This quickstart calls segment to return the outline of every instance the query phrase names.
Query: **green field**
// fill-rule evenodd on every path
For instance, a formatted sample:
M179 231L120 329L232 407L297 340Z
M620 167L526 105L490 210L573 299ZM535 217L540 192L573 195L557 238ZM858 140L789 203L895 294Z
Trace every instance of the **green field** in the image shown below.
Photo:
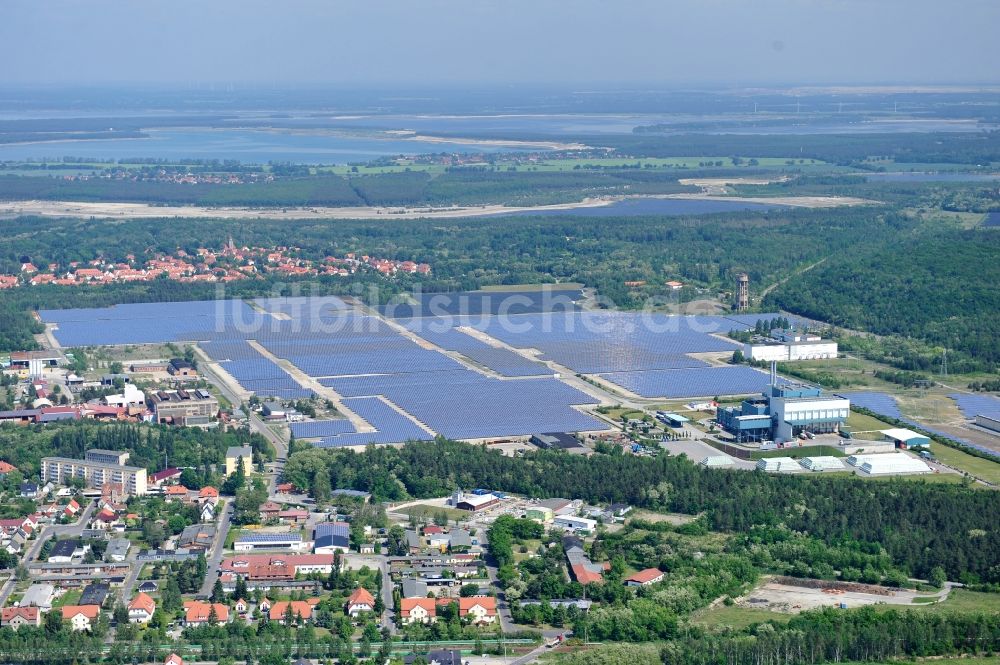
M419 520L431 520L437 515L443 513L452 521L460 521L468 518L470 514L468 512L446 507L439 507L423 504L418 504L392 511L414 517Z
M965 472L975 477L996 484L1000 484L1000 463L995 462L969 454L957 449L938 444L932 447L932 451L935 457L943 463Z
M1000 612L1000 593L987 593L970 591L963 589L953 589L946 600L940 603L918 603L913 606L925 611L943 612L948 611L975 612Z
M755 623L770 621L785 623L795 615L758 609L754 609L735 606L726 606L721 604L716 607L699 612L692 616L692 623L712 628L726 626L736 629L741 629Z

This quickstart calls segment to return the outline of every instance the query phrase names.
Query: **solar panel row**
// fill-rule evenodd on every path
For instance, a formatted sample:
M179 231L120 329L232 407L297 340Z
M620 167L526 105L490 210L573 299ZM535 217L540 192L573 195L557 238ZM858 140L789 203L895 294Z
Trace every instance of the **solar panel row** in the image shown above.
M770 383L769 376L763 372L744 366L689 369L663 370L610 373L601 374L602 377L643 397L652 398L679 398L724 395L735 395L753 393L764 391Z
M957 393L953 393L948 396L955 401L958 407L967 418L971 419L978 415L982 415L996 419L1000 419L1000 399L991 395L976 395Z
M471 360L507 377L549 375L553 373L545 365L529 360L518 354L507 349L491 346L480 340L455 328L451 328L438 332L427 326L422 326L417 334L428 341L442 348L460 353Z
M464 439L524 435L550 431L587 431L608 429L605 423L576 410L572 406L597 403L596 399L560 381L551 378L498 380L465 369L452 372L437 372L430 374L403 374L326 379L321 382L332 387L343 396L380 395L399 406L433 431L451 438Z

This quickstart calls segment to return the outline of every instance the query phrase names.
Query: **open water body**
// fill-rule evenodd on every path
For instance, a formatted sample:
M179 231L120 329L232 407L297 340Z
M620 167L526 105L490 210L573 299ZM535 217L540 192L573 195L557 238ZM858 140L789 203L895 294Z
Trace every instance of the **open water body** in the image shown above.
M510 147L455 143L438 143L377 137L238 129L204 130L144 130L150 138L48 142L0 145L0 160L57 159L68 157L105 159L205 159L236 160L247 163L290 162L312 164L334 164L361 163L387 156L423 154L440 152L461 153L511 151Z
M676 216L749 211L763 211L788 207L783 205L724 200L684 199L649 199L625 199L606 206L517 212L516 215L543 216L610 217L641 216L649 215Z

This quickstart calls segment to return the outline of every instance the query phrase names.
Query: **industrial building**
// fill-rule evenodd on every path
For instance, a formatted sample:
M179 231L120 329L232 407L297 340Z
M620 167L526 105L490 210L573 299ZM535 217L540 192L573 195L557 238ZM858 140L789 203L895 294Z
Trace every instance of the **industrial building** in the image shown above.
M452 496L449 502L455 509L477 512L488 509L500 503L500 498L491 493L479 494L466 494L460 491Z
M926 448L930 446L930 438L926 436L904 428L893 428L881 431L885 440L893 442L896 448L904 449L922 448Z
M932 469L921 460L902 453L891 453L889 454L853 456L847 461L864 473L872 476L906 474L920 474L931 473Z
M663 411L657 411L655 415L657 420L673 428L682 428L684 424L690 422L688 418L684 416L675 413Z
M563 516L556 516L553 521L554 525L570 531L592 531L596 530L597 520L569 515Z
M845 424L850 414L850 400L837 396L825 396L819 388L803 384L791 384L777 385L772 366L772 384L762 397L744 400L739 407L718 407L716 414L717 423L740 443L768 441L784 442L793 440L803 432L818 433L828 433L837 432L841 425Z
M304 543L300 534L288 532L281 533L267 532L241 533L234 543L232 548L237 552L266 551L278 550L303 551L308 543Z
M43 482L51 482L65 485L72 478L82 478L88 487L101 487L108 483L121 485L125 493L131 496L139 496L147 494L147 469L124 465L130 455L126 452L93 449L86 452L84 460L59 457L46 457L41 460L41 477Z
M744 345L743 353L746 358L752 360L769 362L774 361L778 362L838 358L838 344L834 341L822 339L818 336L810 334L784 330L777 330L772 332L770 338L752 342Z
M733 466L734 462L729 456L725 455L706 456L701 462L702 465L709 468L725 468Z
M202 389L194 390L163 390L152 393L149 397L149 402L154 414L156 423L176 424L188 426L197 425L206 425L216 416L219 410L219 401L207 391Z
M790 457L772 457L758 460L756 469L771 472L798 472L803 470L803 467L794 459Z
M989 430L994 433L1000 433L1000 419L993 418L982 414L977 414L974 420L974 424L985 429Z
M814 456L801 459L801 466L807 470L816 472L833 471L842 471L846 469L841 459L831 456Z
M317 523L313 530L314 548L314 554L332 554L337 551L344 553L348 552L350 548L350 525L345 522Z

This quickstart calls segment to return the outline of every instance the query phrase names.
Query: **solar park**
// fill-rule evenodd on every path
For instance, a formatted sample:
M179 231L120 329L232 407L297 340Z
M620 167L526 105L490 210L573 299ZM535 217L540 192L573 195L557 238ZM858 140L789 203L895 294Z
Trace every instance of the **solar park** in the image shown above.
M767 374L744 366L714 365L688 354L730 352L739 346L725 338L727 331L746 328L765 315L684 317L660 314L582 311L559 302L559 311L541 311L548 305L539 298L526 298L517 313L501 317L495 304L473 299L474 306L437 309L434 316L420 316L426 298L397 317L369 311L338 299L270 298L245 302L239 300L130 304L98 309L45 310L39 313L43 321L54 325L53 335L62 347L191 342L245 390L264 398L304 398L314 393L270 357L274 356L309 377L316 391L330 390L342 408L348 409L371 427L358 432L348 420L292 423L292 434L326 448L444 437L466 440L524 436L542 432L606 431L608 425L585 410L615 397L565 380L569 373L598 377L638 397L651 399L750 394L766 388Z

